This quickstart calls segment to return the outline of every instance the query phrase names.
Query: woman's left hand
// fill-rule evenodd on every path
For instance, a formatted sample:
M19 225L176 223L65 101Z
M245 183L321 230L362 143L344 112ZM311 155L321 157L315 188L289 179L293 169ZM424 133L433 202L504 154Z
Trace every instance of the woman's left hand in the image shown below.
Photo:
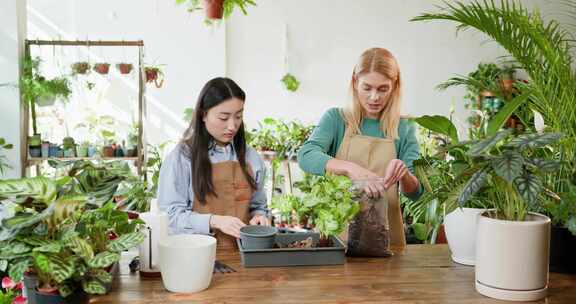
M386 169L384 177L384 187L387 189L396 183L398 183L409 171L403 161L398 159L392 159L389 163Z
M258 214L260 215L256 215L250 220L249 224L252 225L256 225L269 226L270 224L267 217L264 215Z

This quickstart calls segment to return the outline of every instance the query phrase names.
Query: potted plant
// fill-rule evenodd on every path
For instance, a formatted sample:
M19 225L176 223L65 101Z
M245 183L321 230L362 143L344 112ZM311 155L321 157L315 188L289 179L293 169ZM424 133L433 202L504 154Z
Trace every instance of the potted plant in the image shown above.
M14 279L19 280L27 273L25 283L29 289L29 296L36 298L36 303L47 303L52 300L62 302L64 297L71 301L86 301L86 294L102 294L106 292L105 284L112 280L108 267L120 259L120 252L138 245L143 239L144 235L138 231L141 221L129 221L124 213L116 210L110 201L119 184L124 178L125 170L110 164L98 166L86 161L72 162L72 167L64 177L53 180L44 177L40 177L0 181L0 197L4 203L13 208L22 205L32 204L26 208L16 208L14 213L5 215L0 232L0 254L9 264L9 274ZM51 162L55 167L70 166L70 162Z
M6 169L12 168L9 164L5 155L0 154L0 176L5 174ZM0 137L0 151L13 149L13 145L8 143L7 144L5 138Z
M29 57L26 57L23 64L23 73L21 77L21 84L20 88L23 100L28 102L32 119L32 126L33 136L41 139L37 129L36 116L36 105L52 105L56 99L60 98L65 101L71 93L68 80L64 77L61 77L48 80L39 73L40 59L38 58L33 59ZM35 143L30 146L34 147L34 155L37 155L36 147L40 146L41 142Z
M558 133L528 134L512 136L512 130L503 130L493 136L471 145L467 153L472 159L472 169L468 172L470 176L458 197L458 204L463 205L477 193L485 193L494 204L494 210L482 213L478 220L478 226L476 250L476 290L485 295L502 299L521 300L538 300L546 295L548 280L548 259L551 220L542 214L529 212L529 207L541 205L541 198L545 195L554 196L543 184L542 176L558 169L560 164L555 161L538 158L539 153L549 145L556 142L562 136Z
M90 64L87 62L77 62L72 64L72 70L73 74L87 74L90 70Z
M76 145L74 139L74 138L68 136L63 139L64 158L65 157L75 157L76 151Z
M109 68L110 64L108 63L96 63L93 68L96 72L102 75L105 75L109 73Z
M506 51L517 67L525 72L530 81L516 81L514 88L520 91L520 95L506 105L494 118L498 118L498 122L488 126L487 130L498 130L510 118L514 118L520 128L529 129L532 120L537 121L538 115L546 125L546 130L550 132L562 132L566 136L549 150L543 152L544 156L561 161L561 168L547 175L546 183L552 192L562 195L568 191L567 185L575 183L576 164L574 157L576 138L576 120L574 114L576 107L576 94L573 93L576 77L573 64L574 60L573 45L565 42L573 35L560 20L544 19L537 9L530 9L521 3L516 2L513 6L511 1L495 2L474 0L470 2L458 1L445 5L437 12L423 13L412 21L423 21L446 20L455 24L459 30L464 29L476 30L484 34ZM533 115L533 109L538 109L539 114ZM509 30L502 31L503 27Z
M45 158L49 157L50 142L46 141L42 141L41 148L41 157Z
M247 15L246 7L249 5L255 6L256 5L255 1L251 0L203 0L207 22L209 25L211 20L218 20L224 18L228 18L232 13L236 7L240 9L244 15ZM198 10L202 8L201 1L199 0L176 0L176 4L186 4L188 8L186 9L191 12Z
M475 265L476 243L477 215L491 207L490 201L478 195L459 208L457 198L473 166L472 159L467 153L469 147L464 143L460 143L456 128L448 118L441 116L430 116L424 115L413 120L437 136L440 144L433 155L425 155L414 162L415 173L425 189L424 193L416 202L408 202L405 211L410 212L415 222L414 229L419 239L430 240L430 243L435 243L443 223L445 235L451 252L451 257L455 262L466 265ZM424 223L419 223L422 218Z
M294 92L298 90L300 83L296 78L295 76L289 73L287 73L281 80L287 90L291 92Z
M576 260L572 257L576 256L576 186L570 182L566 182L566 191L559 195L560 200L553 200L547 203L544 208L547 214L549 214L552 220L552 225L550 245L550 271L562 273L576 273Z
M133 65L130 63L118 63L116 66L120 73L126 75L126 74L130 74L133 68Z
M88 157L88 152L90 145L90 143L86 141L83 141L77 148L77 156L80 157Z
M146 66L145 68L144 66L145 78L147 83L154 83L157 88L161 88L164 82L164 74L160 66Z
M36 158L41 157L41 142L42 144L41 135L39 134L34 134L36 135L28 136L28 140L29 152L30 156Z

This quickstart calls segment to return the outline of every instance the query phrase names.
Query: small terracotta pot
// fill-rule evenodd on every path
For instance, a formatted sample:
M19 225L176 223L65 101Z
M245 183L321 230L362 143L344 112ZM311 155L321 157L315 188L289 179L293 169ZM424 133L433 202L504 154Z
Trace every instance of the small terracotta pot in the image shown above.
M204 0L204 4L205 8L206 16L209 19L222 19L223 15L223 4L224 0Z
M98 73L104 75L109 73L109 68L110 64L106 63L98 63L96 64L95 64L93 69Z
M120 63L116 65L117 69L119 70L121 74L128 74L132 71L133 67L133 65L128 63Z

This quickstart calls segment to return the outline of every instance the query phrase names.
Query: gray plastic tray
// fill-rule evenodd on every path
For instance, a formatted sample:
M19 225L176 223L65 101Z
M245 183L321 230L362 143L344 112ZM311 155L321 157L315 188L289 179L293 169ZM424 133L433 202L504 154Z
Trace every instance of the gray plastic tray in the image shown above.
M240 251L242 266L247 267L293 266L331 265L344 264L346 260L345 255L345 246L339 238L332 236L331 239L335 247L305 248L283 248L261 249L244 249L240 240L236 240ZM320 234L312 232L292 232L280 231L276 236L275 244L286 244L312 237L315 245L318 242Z

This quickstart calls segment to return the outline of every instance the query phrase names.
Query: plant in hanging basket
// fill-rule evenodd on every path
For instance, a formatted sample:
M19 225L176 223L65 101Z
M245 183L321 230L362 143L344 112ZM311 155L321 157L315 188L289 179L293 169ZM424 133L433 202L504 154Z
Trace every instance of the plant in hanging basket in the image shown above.
M73 74L86 74L89 72L90 68L90 64L87 62L77 62L73 64L72 63L72 68Z
M144 69L147 83L151 83L153 82L157 88L161 88L163 84L164 80L164 74L160 67L158 66L145 66Z
M288 91L294 92L298 90L300 83L296 78L295 76L289 73L288 73L282 78L281 82L282 81L285 87Z
M98 73L104 75L108 74L109 70L109 68L110 64L106 63L96 63L93 69Z
M133 65L129 63L118 63L116 66L118 70L119 70L121 74L130 74L133 68Z
M229 17L233 12L236 7L240 9L244 15L247 15L246 7L249 5L256 6L256 2L252 0L183 0L176 0L177 4L187 4L187 11L192 12L204 8L206 16L206 23L211 25L211 20L216 20L225 19ZM204 5L202 6L201 1Z

